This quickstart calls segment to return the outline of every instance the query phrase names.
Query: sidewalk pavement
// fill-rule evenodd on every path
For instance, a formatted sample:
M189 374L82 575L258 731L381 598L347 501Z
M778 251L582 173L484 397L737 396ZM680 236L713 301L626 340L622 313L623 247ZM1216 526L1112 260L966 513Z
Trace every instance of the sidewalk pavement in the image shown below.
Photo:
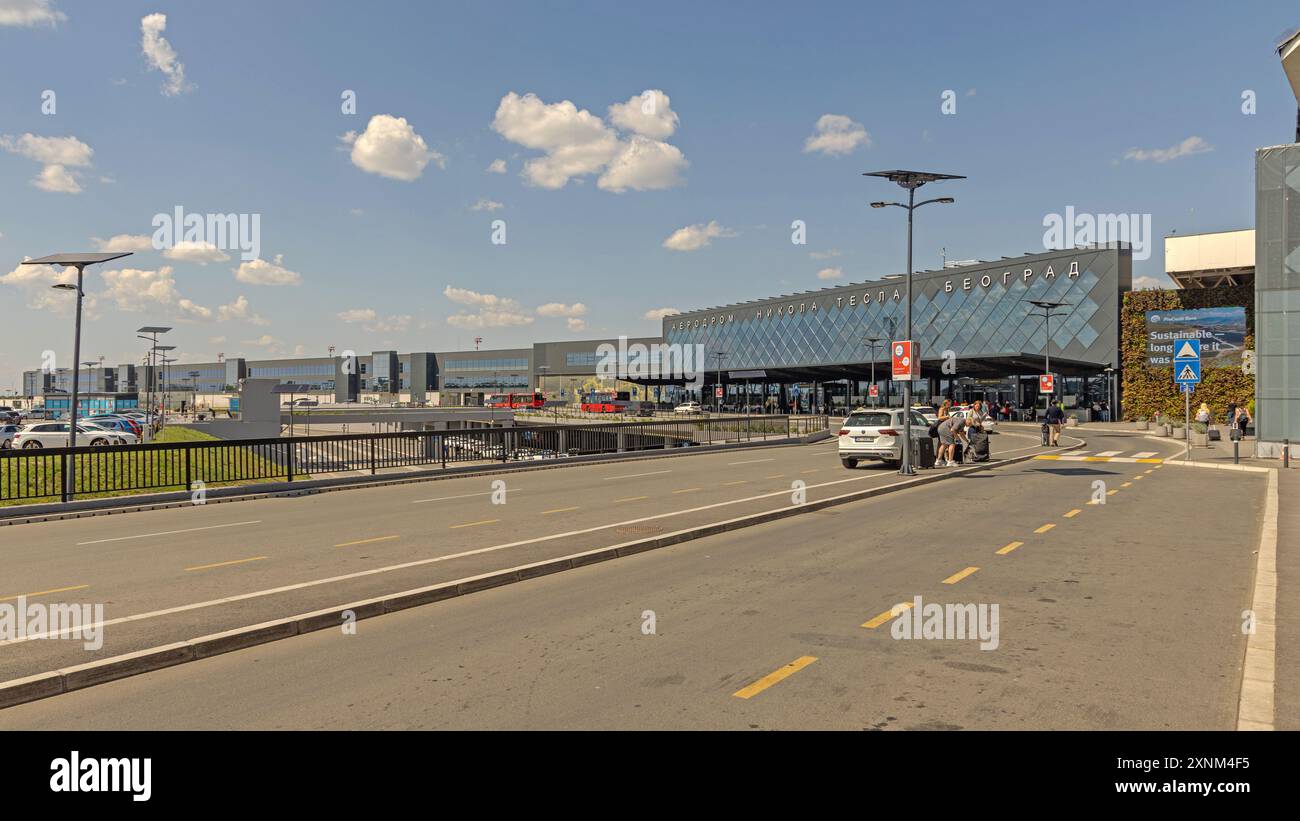
M1275 729L1280 730L1300 730L1300 536L1300 474L1290 471L1279 471L1278 504L1277 574L1275 692Z

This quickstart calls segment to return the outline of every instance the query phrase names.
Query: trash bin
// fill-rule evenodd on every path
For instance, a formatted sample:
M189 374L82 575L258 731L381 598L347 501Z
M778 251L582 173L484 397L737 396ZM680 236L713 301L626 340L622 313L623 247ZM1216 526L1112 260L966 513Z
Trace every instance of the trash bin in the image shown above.
M912 438L911 461L913 467L920 469L929 469L935 466L935 455L934 440L927 436Z

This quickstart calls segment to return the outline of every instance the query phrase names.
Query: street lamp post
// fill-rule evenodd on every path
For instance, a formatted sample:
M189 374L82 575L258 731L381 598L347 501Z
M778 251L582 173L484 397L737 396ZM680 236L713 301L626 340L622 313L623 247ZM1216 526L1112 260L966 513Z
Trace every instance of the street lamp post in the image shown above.
M102 263L128 256L129 252L92 254L58 254L32 260L26 260L22 264L42 264L75 268L77 273L75 287L69 283L59 283L52 287L61 290L75 290L76 298L73 362L73 379L69 425L69 448L76 447L77 415L79 396L79 371L77 364L80 360L81 321L84 296L84 268L89 265ZM74 493L74 479L70 461L65 461L64 469L63 500L67 501Z
M898 170L867 172L864 176L877 177L889 180L908 190L908 203L884 202L871 202L871 208L882 208L890 206L904 208L908 211L907 234L907 253L905 321L905 338L910 341L912 337L913 267L913 214L916 209L932 203L950 204L956 201L950 197L935 198L917 203L915 199L915 190L930 182L965 179L965 176ZM904 380L903 423L903 446L900 473L906 475L914 474L915 470L911 462L911 426L912 380ZM913 357L919 354L918 346L913 347Z
M729 355L725 352L717 351L712 354L716 361L716 375L717 383L715 386L715 412L720 414L721 396L721 389L722 385L720 373L721 365L722 361Z
M862 342L870 347L871 353L871 382L873 389L876 385L875 370L875 360L876 356L875 351L879 343L883 341L880 337L869 336L863 337ZM878 404L877 397L872 397L872 407L875 408Z
M1069 312L1062 311L1058 312L1056 309L1069 306L1069 303L1046 300L1024 300L1044 310L1042 314L1031 312L1031 315L1044 317L1045 323L1045 329L1046 337L1044 349L1045 357L1045 374L1051 376L1050 361L1050 347L1051 343L1050 320L1051 316L1062 316ZM1047 400L1047 408L1050 408L1051 402L1055 397L1056 386L1053 378L1052 391Z
M1115 410L1114 393L1114 374L1115 370L1112 366L1103 369L1107 376L1107 421L1114 421Z

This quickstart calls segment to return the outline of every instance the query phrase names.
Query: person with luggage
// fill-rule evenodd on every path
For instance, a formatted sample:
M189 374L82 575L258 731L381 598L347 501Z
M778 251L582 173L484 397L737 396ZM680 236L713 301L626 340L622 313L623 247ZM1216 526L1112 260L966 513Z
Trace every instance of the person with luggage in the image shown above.
M1048 445L1052 447L1058 447L1060 434L1065 420L1065 415L1062 407L1058 404L1050 404L1047 410L1044 423L1048 429Z
M1243 439L1247 429L1253 423L1253 419L1245 406L1238 406L1235 411L1235 415L1232 421L1233 426L1240 430Z
M936 467L953 467L959 464L955 459L955 451L958 443L969 444L966 434L966 420L959 416L951 416L938 424L937 432L940 442L938 456L936 462Z

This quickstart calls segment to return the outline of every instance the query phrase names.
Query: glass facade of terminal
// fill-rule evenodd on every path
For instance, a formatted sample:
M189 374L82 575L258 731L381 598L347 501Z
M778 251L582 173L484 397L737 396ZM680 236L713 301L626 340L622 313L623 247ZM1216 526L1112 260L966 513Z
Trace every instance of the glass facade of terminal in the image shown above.
M913 338L920 342L922 365L938 367L949 350L958 361L983 360L990 368L1011 371L1042 356L1047 347L1045 323L1026 300L1049 300L1067 303L1051 321L1051 355L1062 361L1100 368L1119 366L1119 294L1131 287L1130 251L1116 247L1056 252L917 274L914 279ZM711 369L715 353L724 353L724 370L774 370L832 366L858 366L873 359L865 336L886 340L875 348L875 361L888 363L887 341L903 338L906 283L901 278L792 295L670 317L664 320L664 338L667 343L702 344Z
M1278 443L1285 439L1295 442L1300 439L1300 144L1258 149L1256 159L1256 238L1255 325L1257 330L1256 427L1260 442Z

